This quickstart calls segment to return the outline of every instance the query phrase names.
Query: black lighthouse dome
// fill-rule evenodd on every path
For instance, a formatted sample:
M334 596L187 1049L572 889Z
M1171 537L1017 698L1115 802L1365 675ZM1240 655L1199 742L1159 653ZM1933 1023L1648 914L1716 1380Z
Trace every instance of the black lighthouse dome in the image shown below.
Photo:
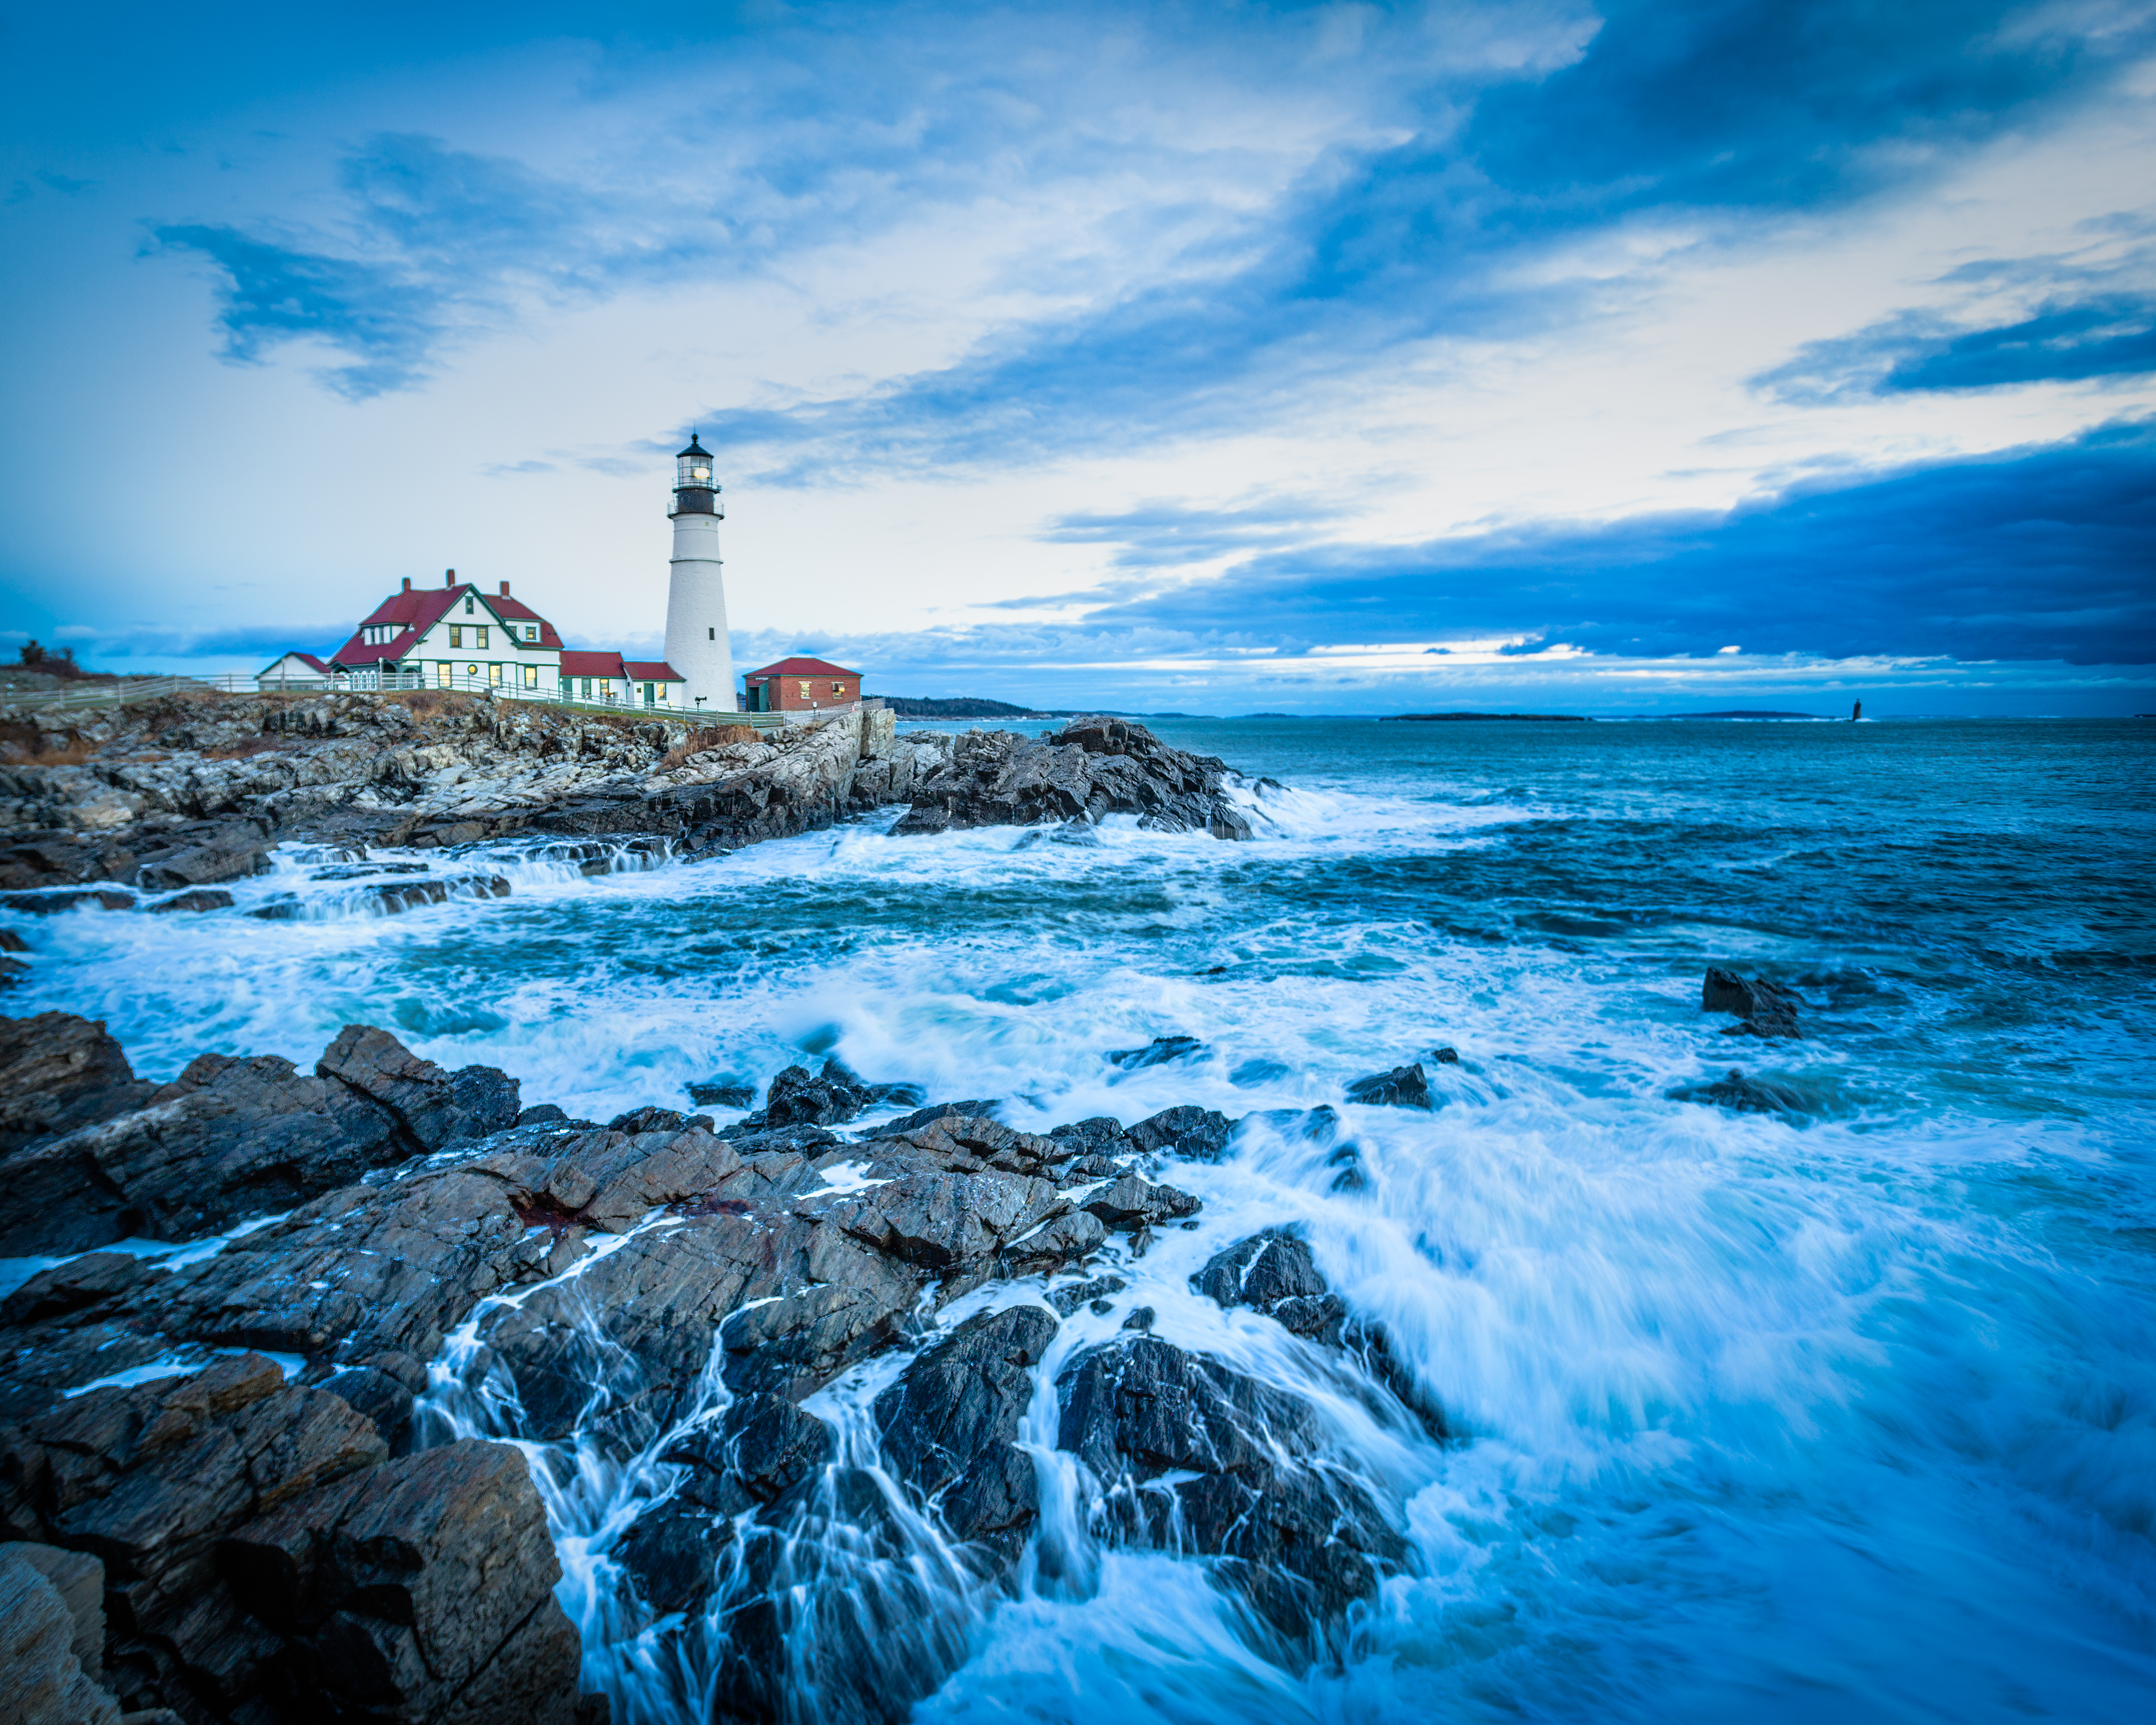
M677 479L675 490L675 505L673 513L716 513L716 497L720 488L715 484L713 458L701 445L697 434L692 432L690 444L676 455Z

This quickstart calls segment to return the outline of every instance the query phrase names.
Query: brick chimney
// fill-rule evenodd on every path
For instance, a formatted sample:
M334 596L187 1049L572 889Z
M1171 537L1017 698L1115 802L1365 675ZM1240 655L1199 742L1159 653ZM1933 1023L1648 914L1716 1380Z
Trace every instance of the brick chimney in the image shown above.
M511 596L511 588L509 581L504 580L500 584L500 596L506 598Z
M456 575L454 568L445 569L444 582L445 587L452 587L456 584Z
M404 578L403 581L403 591L408 593L412 588L412 582L410 578Z

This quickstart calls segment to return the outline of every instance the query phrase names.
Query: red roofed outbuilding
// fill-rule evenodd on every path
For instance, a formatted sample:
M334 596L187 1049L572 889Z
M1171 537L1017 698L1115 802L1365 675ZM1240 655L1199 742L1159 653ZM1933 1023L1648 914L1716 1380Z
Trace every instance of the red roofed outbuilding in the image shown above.
M785 659L747 674L744 706L750 711L804 711L851 706L861 699L861 673L817 658L796 656Z

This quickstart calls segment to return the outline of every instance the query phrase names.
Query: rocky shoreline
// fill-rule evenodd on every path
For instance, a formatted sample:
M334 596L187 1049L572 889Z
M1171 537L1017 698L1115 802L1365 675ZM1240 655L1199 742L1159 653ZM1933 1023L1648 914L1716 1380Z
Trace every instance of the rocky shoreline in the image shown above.
M824 828L848 817L904 804L896 832L911 835L991 824L1092 824L1111 815L1134 815L1146 827L1249 839L1249 815L1229 790L1242 781L1221 761L1171 748L1132 722L1101 716L1071 720L1050 738L1000 731L898 732L890 712L872 707L762 735L723 723L577 712L499 699L424 692L284 697L172 696L98 717L0 724L0 892L23 910L56 905L58 887L115 909L164 895L152 908L218 909L218 887L262 872L275 846L295 843L327 847L350 861L374 848L439 850L510 839L638 839L690 860Z
M1115 1314L1127 1266L1203 1209L1173 1173L1228 1155L1238 1123L1194 1106L1021 1132L976 1099L890 1112L915 1098L827 1063L778 1074L760 1110L730 1127L654 1105L599 1124L522 1103L517 1081L490 1067L444 1070L373 1027L347 1026L307 1075L280 1059L202 1056L172 1085L146 1085L100 1024L57 1013L0 1023L0 1166L17 1197L1 1251L58 1257L0 1301L0 1588L14 1585L50 1691L80 1709L37 1717L589 1721L608 1717L604 1697L578 1694L579 1633L559 1604L547 1502L572 1487L550 1467L657 1470L649 1502L607 1543L631 1618L709 1650L714 1719L898 1719L964 1657L963 1614L1005 1591L1049 1507L1042 1480L1068 1478L1093 1540L1204 1557L1215 1584L1246 1604L1253 1640L1289 1663L1338 1655L1355 1610L1405 1558L1401 1506L1343 1464L1324 1414L1304 1398L1152 1334L1149 1307L1065 1358L1054 1379L1056 1467L1020 1440L1042 1362L1073 1313ZM1222 1310L1246 1310L1328 1356L1379 1423L1442 1432L1442 1414L1333 1291L1295 1230L1272 1229L1214 1254L1191 1285ZM891 1362L862 1431L839 1430L803 1404L850 1370ZM200 1243L164 1255L109 1249L128 1237ZM1277 1127L1330 1135L1330 1109Z

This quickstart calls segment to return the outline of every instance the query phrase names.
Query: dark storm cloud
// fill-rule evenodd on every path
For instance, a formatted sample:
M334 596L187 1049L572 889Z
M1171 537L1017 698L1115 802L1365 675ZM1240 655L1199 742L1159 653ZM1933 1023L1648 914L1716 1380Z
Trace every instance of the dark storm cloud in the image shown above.
M2156 428L2115 426L2061 445L1900 471L1855 484L1806 485L1724 515L1668 515L1588 528L1543 528L1378 549L1344 547L1259 556L1221 579L1090 611L1085 624L1102 629L1152 628L1255 646L1270 639L1342 643L1527 635L1529 647L1565 643L1614 656L1707 655L1733 644L1750 654L1950 656L1964 660L2056 660L2079 665L2156 663Z

